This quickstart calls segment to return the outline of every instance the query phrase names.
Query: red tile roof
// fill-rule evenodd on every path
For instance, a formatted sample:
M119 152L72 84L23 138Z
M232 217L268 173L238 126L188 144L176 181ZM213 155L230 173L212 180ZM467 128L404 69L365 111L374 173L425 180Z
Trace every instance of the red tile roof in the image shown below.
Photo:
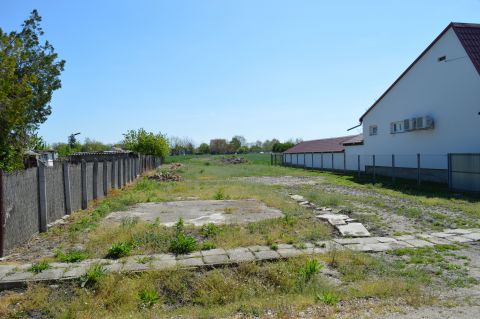
M480 24L458 23L452 21L437 37L397 79L375 102L360 118L359 121L362 122L364 117L380 102L383 98L403 77L429 50L451 27L453 29L467 53L469 57L479 73L480 75Z
M289 154L294 153L309 153L316 152L320 153L335 152L343 152L345 148L344 143L358 137L360 135L352 135L348 136L323 139L307 141L302 142L298 144L283 153Z
M362 145L364 140L363 138L363 134L359 134L344 142L343 143L344 146L355 145Z
M451 23L456 34L474 65L480 74L480 24Z

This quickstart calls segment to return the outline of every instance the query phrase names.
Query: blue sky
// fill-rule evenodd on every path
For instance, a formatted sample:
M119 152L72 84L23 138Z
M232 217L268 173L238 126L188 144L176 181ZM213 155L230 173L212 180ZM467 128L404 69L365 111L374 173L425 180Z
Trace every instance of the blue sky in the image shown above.
M291 138L312 139L350 134L346 130L358 123L358 118L441 31L451 21L480 23L480 0L432 1L428 0L376 1L265 1L261 0L163 1L85 1L20 1L0 0L0 27L6 31L17 29L35 7L42 17L45 36L67 62L62 78L63 87L55 93L52 103L53 113L39 132L48 142L65 141L70 133L80 131L82 138L88 137L107 142L120 142L125 131L142 127L152 131L160 131L170 136L190 137L198 143L219 137L230 138L234 135L243 135L250 141L278 138L284 140Z

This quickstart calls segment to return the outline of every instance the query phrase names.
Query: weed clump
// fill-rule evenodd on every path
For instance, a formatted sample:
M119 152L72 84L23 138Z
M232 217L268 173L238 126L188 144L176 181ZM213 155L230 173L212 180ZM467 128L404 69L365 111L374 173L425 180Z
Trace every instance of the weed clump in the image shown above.
M299 270L300 278L303 283L306 283L310 281L314 275L318 273L322 267L318 262L317 260L313 259L308 259L305 263Z
M88 256L89 255L85 252L80 250L72 250L67 252L59 251L56 251L55 256L60 262L64 262L71 263L79 262L85 260Z
M181 217L175 225L176 232L175 237L171 240L170 244L169 251L177 255L181 254L185 254L189 253L193 251L197 248L197 243L194 237L190 236L185 233L185 229L184 222Z
M211 238L215 236L220 233L220 228L216 225L213 223L209 223L202 226L201 231L202 236L206 237L207 238Z
M108 258L112 259L116 259L124 257L129 255L131 251L132 248L130 243L124 242L120 242L118 243L114 243L110 248L106 256Z
M95 264L91 266L90 267L87 271L80 279L80 284L82 288L85 287L91 287L98 283L98 282L105 274L105 269L103 266L98 264Z
M320 295L319 293L316 297L317 300L327 305L335 306L338 303L339 299L334 293L327 291L325 292L324 292Z
M36 274L40 273L45 270L50 269L51 267L49 263L45 261L40 261L42 262L34 263L32 264L30 268L28 268L28 271Z
M159 301L159 297L157 291L153 289L142 289L138 294L139 304L140 308L151 308Z

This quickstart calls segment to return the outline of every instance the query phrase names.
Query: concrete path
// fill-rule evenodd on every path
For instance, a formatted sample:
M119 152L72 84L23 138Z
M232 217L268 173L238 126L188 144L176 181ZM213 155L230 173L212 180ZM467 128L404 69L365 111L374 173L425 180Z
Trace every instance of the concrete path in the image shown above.
M29 270L32 264L12 265L0 264L0 290L22 286L29 282L57 281L77 279L84 275L93 264L101 265L106 272L139 272L151 270L160 270L177 267L185 268L206 267L218 266L253 261L276 260L308 254L323 254L333 249L347 249L365 252L381 252L401 248L415 248L431 246L438 244L467 243L480 240L480 228L476 229L448 229L436 233L387 237L347 238L342 238L305 244L301 247L285 244L279 244L278 248L274 250L267 246L253 246L228 249L216 249L192 253L187 255L157 254L146 256L131 256L120 260L98 259L92 259L77 263L50 263L50 268L35 274Z

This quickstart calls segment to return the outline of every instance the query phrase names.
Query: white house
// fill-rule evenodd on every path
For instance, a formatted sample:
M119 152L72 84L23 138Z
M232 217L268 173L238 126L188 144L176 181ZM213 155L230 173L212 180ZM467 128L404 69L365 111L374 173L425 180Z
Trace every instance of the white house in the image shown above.
M427 170L432 170L425 175L431 175L431 180L446 181L448 177L445 172L448 167L448 153L480 153L480 24L450 23L440 34L360 118L360 124L363 129L363 143L344 144L345 170L366 170L375 162L375 166L380 167L416 168L419 164L417 153L421 155L421 168ZM291 149L285 154L293 154ZM288 162L288 155L284 159ZM394 153L395 159L391 160Z

